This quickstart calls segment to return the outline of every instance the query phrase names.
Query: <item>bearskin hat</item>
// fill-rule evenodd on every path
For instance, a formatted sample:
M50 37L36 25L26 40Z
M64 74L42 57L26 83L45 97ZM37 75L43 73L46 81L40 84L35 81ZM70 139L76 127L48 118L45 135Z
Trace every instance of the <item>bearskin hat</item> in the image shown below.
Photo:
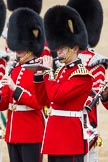
M5 24L6 14L6 8L5 4L3 0L0 0L0 37L1 35Z
M12 14L9 19L8 29L7 38L7 43L10 50L15 51L32 51L36 56L40 56L41 52L42 53L44 45L44 33L42 20L40 16L35 12L31 9L27 8L20 8L15 10L14 10Z
M18 8L23 7L27 7L32 9L39 14L41 12L42 6L42 0L7 0L7 8L11 11L12 11Z
M83 50L87 47L87 35L85 27L83 22L80 16L75 9L69 8L71 7L57 5L49 9L48 10L45 14L44 19L44 23L46 38L46 40L50 49L53 50L55 50L62 47L67 46L71 48L75 46L75 45L79 45L79 47L82 51Z
M87 0L89 1L85 0L69 0L67 4L69 6L77 10L82 18L85 24L87 30L88 36L88 42L91 47L95 47L97 44L100 38L101 31L103 23L103 10L101 4L99 0Z

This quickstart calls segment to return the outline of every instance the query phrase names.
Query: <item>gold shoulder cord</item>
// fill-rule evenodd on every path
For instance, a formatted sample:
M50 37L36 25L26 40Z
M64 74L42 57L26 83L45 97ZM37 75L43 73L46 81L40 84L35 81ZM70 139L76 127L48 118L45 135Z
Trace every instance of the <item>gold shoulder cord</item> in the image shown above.
M69 78L69 79L74 76L77 75L89 75L93 77L93 76L82 64L78 64L78 69L72 73L71 74Z
M27 52L22 58L21 57L19 62L21 63L21 64L25 62L32 54L32 52Z

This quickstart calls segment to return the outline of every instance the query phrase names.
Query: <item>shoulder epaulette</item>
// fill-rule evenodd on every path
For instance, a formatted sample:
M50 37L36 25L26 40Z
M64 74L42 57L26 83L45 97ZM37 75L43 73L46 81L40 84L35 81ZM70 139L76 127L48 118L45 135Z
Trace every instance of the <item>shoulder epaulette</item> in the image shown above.
M72 73L71 74L69 78L69 79L74 76L77 75L89 75L93 77L93 76L82 64L78 64L78 69Z

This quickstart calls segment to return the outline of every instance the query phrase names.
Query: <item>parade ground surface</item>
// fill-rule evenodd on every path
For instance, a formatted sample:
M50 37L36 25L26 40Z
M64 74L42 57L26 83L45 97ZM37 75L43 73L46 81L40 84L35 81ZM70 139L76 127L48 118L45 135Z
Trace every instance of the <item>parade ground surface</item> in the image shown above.
M99 117L99 125L98 129L101 137L102 137L103 141L103 146L97 148L99 156L99 162L108 162L108 110L105 109L100 103L98 107ZM102 31L101 35L100 40L96 48L95 48L97 52L105 56L106 57L108 57L108 0L100 0L102 4L103 8L104 19ZM43 6L41 14L42 18L44 14L48 8L54 6L52 5L61 4L65 5L67 1L68 0L43 0ZM2 145L0 145L0 150L2 146L2 150L3 158L2 162L9 162L8 154L7 150L7 146L5 142L3 141ZM4 49L4 41L1 37L0 39L0 48L3 49ZM48 161L45 159L47 159L45 155L44 157L44 161ZM9 16L10 14L8 11L7 15ZM108 73L108 69L107 72ZM108 78L108 74L107 75ZM18 124L17 122L16 124Z

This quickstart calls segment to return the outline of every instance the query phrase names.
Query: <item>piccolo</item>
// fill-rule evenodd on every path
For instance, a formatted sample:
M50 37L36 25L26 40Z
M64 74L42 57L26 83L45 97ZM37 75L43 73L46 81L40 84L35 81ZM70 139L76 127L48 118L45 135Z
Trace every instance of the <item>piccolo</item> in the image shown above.
M92 100L90 104L85 106L86 110L90 112L91 112L93 107L96 105L99 100L99 97L100 99L103 91L104 93L104 91L108 86L108 82L106 82L106 84L100 88L100 89L93 99Z

